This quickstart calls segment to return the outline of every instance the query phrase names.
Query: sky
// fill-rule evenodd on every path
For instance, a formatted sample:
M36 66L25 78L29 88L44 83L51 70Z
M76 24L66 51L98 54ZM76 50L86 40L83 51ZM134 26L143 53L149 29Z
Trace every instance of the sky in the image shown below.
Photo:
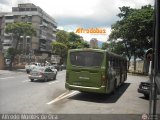
M11 12L12 7L16 7L18 3L32 3L41 8L51 16L55 19L58 24L57 28L63 30L65 30L69 32L75 32L78 28L89 29L93 28L94 29L98 28L99 29L103 29L107 30L105 34L92 34L86 33L80 34L86 41L90 41L91 38L96 38L100 41L106 42L108 39L108 37L111 32L111 25L115 23L115 22L120 19L116 16L120 11L119 12L119 7L125 6L129 6L132 8L140 8L141 6L150 4L152 5L154 4L154 0L0 0L0 11L5 12Z

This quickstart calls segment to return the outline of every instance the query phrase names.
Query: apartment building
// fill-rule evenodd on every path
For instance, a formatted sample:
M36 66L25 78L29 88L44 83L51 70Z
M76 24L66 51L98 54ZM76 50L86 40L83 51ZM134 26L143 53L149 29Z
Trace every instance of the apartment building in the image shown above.
M5 31L5 26L10 23L19 22L25 22L31 24L36 31L36 36L21 36L21 41L19 44L19 51L20 49L22 53L28 55L26 54L42 55L46 56L51 53L51 42L55 40L56 40L56 32L57 24L55 21L55 19L50 16L44 11L39 7L31 3L27 3L25 4L18 4L18 7L12 7L12 12L4 13L0 13L0 52L1 50L4 54L8 48L16 46L15 45L15 39L13 39L12 34L6 34Z

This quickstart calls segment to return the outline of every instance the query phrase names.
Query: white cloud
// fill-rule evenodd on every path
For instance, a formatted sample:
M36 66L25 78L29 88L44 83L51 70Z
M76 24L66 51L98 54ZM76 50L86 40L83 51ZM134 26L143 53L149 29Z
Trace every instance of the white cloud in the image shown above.
M110 28L102 28L100 29L105 29L106 31L106 33L104 34L91 34L85 33L79 34L77 35L83 36L84 40L89 41L93 38L97 38L97 40L105 42L107 42L108 38L108 36L110 33Z
M11 11L11 7L13 6L17 6L18 3L32 3L40 7L50 15L53 16L58 24L58 29L63 29L69 31L75 31L75 29L79 27L86 28L92 28L90 27L97 28L95 27L107 28L107 30L109 30L111 25L117 20L118 20L118 17L116 16L119 12L119 7L125 6L129 6L133 8L139 8L143 5L152 4L153 6L154 0L46 0L48 1L42 0L1 0L0 3L0 10L3 11ZM108 38L109 33L105 36L106 35L95 35L83 34L81 35L85 38L83 39L89 40L93 37L98 37L96 38L105 42ZM110 32L111 31L107 32L110 33Z
M104 34L96 34L82 33L75 33L83 37L85 39L83 40L89 41L93 38L96 38L100 41L106 42L108 39L108 35L109 35L111 31L109 27L107 28L103 27L105 28L99 28L101 29L105 29L106 31L106 33ZM56 29L64 30L68 32L76 32L77 29L81 27L77 27L76 24L73 28L73 26L60 26Z

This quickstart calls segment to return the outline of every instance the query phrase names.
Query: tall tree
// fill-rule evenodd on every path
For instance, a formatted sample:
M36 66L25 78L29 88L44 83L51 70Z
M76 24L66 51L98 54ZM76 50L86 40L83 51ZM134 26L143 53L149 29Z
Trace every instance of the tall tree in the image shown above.
M59 55L61 57L61 61L59 62L64 63L66 61L67 53L68 48L67 45L66 45L63 43L54 41L54 42L51 43L52 47L52 50L53 54Z
M58 30L56 34L56 41L62 43L68 44L68 34L69 36L68 32L67 32L63 30Z
M62 62L66 62L67 53L68 49L72 49L85 48L89 48L89 46L88 42L87 42L82 39L84 38L78 35L73 32L67 32L63 30L58 30L56 34L56 42L52 42L52 53L55 54L60 55L60 56L62 59L61 63Z
M74 33L75 32L70 32L68 38L69 43L68 47L71 49L84 48L88 48L89 46L89 44L88 43L84 41L83 37L81 37L81 36Z
M23 22L18 22L16 23L12 23L7 25L5 29L6 34L7 33L11 33L13 37L13 38L16 43L14 47L15 52L12 53L10 66L10 70L12 70L12 64L16 55L17 48L20 40L21 40L21 36L23 36L23 37L36 35L36 32L32 26L33 25Z
M106 49L107 49L109 44L105 42L103 42L102 45L101 49L105 50Z
M112 25L112 31L110 35L110 40L115 41L119 39L121 39L125 46L127 56L130 61L131 56L134 56L134 64L135 62L134 71L136 67L136 58L138 57L143 58L144 51L150 47L151 47L151 42L153 38L153 9L151 5L146 5L148 6L144 6L139 9L133 9L129 7L125 7L125 6L121 8L120 9L121 12L117 15L121 18L121 20Z

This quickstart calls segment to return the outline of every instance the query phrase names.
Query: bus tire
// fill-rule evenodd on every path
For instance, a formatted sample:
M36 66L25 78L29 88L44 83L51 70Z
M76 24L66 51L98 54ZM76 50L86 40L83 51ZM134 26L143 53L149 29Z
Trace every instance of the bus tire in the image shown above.
M149 94L144 94L144 97L147 99L149 99Z

